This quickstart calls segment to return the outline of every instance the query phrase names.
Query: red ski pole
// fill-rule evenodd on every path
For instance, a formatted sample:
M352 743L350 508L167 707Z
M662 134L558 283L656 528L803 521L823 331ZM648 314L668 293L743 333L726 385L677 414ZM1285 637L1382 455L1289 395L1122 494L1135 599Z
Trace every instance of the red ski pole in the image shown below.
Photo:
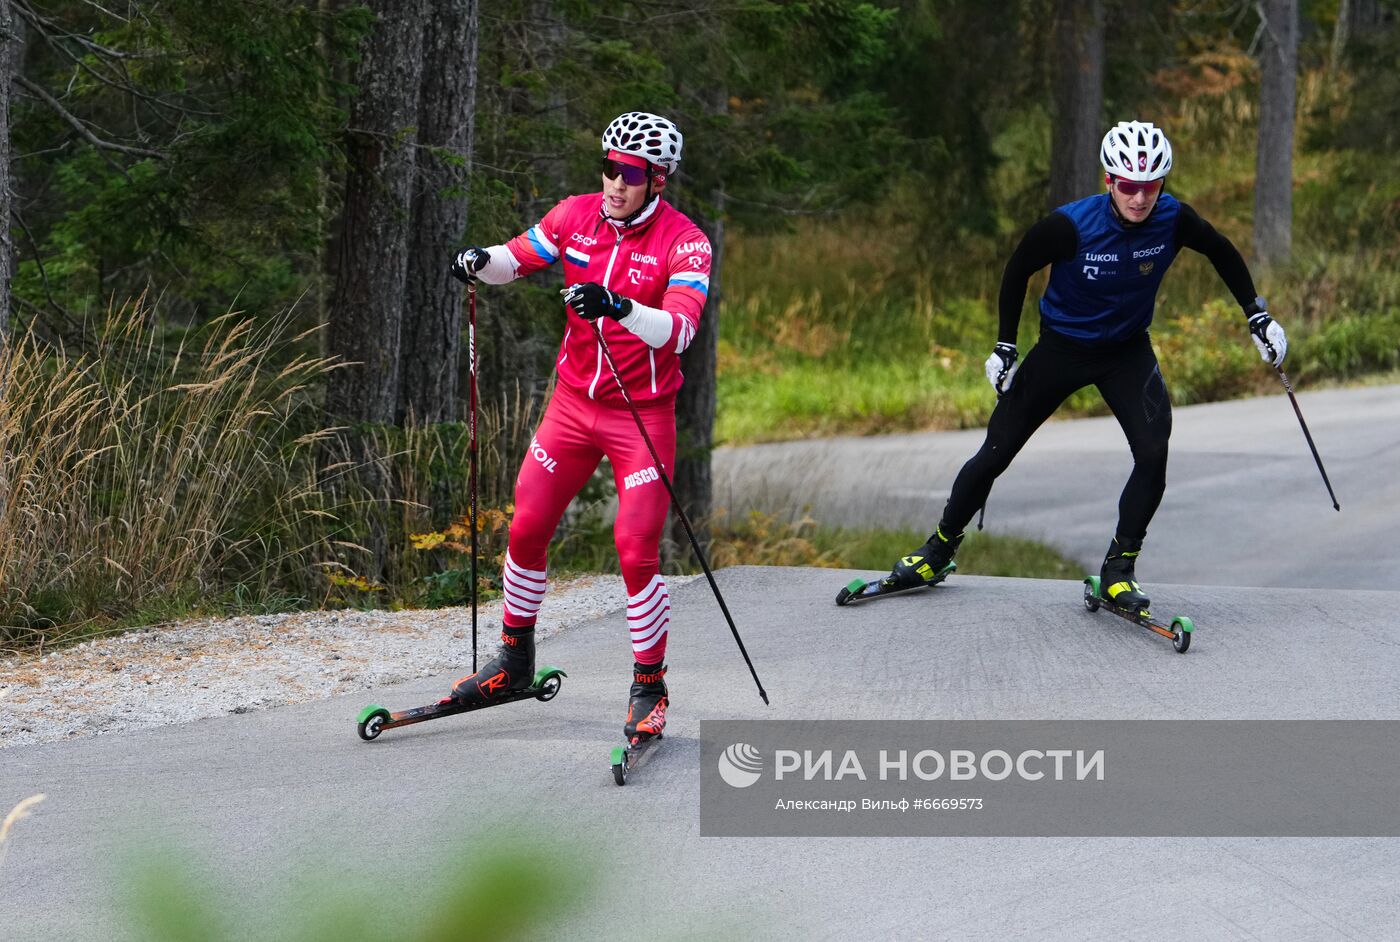
M469 473L470 543L471 561L470 568L471 590L472 660L472 673L477 673L478 623L478 576L477 572L478 460L477 420L478 411L477 383L478 365L475 333L476 323L476 302L477 286L474 279L468 282L469 315L468 334L469 356Z

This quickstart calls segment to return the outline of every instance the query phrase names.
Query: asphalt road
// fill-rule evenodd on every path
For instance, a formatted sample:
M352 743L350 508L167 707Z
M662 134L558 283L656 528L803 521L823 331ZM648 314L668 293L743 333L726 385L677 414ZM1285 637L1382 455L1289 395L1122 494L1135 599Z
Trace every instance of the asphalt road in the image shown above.
M1145 585L1159 583L1395 589L1400 565L1400 385L1297 394L1342 509L1335 512L1289 402L1283 395L1175 409L1166 495L1150 529L1136 573ZM814 519L833 525L909 527L927 533L934 528L958 468L982 445L983 430L805 441L716 450L715 457L716 505L738 510L753 507L786 512L808 506ZM1096 571L1114 531L1119 493L1131 469L1131 457L1117 421L1107 417L1051 422L1041 428L993 488L987 507L987 531L1037 538Z
M395 926L426 905L448 863L485 858L543 829L552 854L582 854L596 881L580 902L532 938L962 939L1394 939L1400 922L1400 840L1392 838L711 838L699 836L699 721L707 719L1205 719L1398 719L1400 660L1391 593L1154 585L1157 610L1193 614L1198 632L1189 654L1109 615L1084 611L1076 582L959 577L935 590L838 610L831 598L850 572L769 568L722 570L719 580L773 701L763 707L703 580L676 590L671 652L673 708L667 738L625 789L613 785L607 759L622 719L630 658L620 611L551 639L543 659L570 672L560 696L548 705L530 701L382 734L368 745L354 735L355 716L367 700L397 708L430 700L452 680L443 676L357 696L123 735L0 750L0 808L38 791L49 797L13 834L0 869L0 936L8 942L152 939L126 918L121 863L134 840L173 841L194 850L186 871L236 927L227 938L288 938L277 899L305 914L345 891Z

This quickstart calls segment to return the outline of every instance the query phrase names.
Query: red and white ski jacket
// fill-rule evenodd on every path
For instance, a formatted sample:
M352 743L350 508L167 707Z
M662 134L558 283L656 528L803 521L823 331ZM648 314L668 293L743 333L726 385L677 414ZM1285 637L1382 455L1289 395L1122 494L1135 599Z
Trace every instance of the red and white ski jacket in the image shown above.
M619 321L602 317L598 322L626 388L635 403L672 401L683 383L678 358L694 338L708 294L712 249L708 239L688 217L658 197L638 219L624 228L604 214L602 192L565 198L546 214L540 223L503 245L490 248L490 261L477 275L486 283L501 284L540 270L563 258L565 286L595 281L633 301L633 313ZM622 406L624 402L590 325L566 306L567 323L557 363L560 382L601 403Z

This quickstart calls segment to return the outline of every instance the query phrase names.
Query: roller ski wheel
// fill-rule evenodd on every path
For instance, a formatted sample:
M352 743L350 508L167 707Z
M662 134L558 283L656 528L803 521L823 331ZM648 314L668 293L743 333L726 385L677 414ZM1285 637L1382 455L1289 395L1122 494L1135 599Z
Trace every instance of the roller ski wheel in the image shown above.
M664 732L648 737L635 737L625 745L613 747L610 758L613 777L616 785L625 786L628 776L641 762L653 745L664 739Z
M888 575L872 580L854 579L838 592L835 601L838 606L843 606L872 599L932 588L942 582L957 569L956 562L950 562L928 582L912 586L898 586Z
M502 695L493 700L473 705L465 705L449 696L429 705L394 713L378 705L364 707L359 716L357 730L362 741L373 741L385 730L401 727L526 699L536 699L543 702L551 700L557 695L567 674L558 668L545 667L538 670L529 686Z
M1148 609L1133 610L1121 607L1102 597L1100 577L1091 575L1084 578L1083 604L1088 612L1096 612L1102 609L1172 641L1173 647L1178 653L1185 653L1189 649L1194 628L1192 620L1185 616L1175 616L1168 627L1155 622Z

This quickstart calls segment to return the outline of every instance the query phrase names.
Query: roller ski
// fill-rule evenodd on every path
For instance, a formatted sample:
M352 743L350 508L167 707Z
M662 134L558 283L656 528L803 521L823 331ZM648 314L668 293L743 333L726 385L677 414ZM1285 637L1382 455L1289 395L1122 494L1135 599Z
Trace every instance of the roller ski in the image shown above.
M364 741L371 741L385 730L531 698L544 702L554 699L561 687L565 672L557 668L545 667L535 672L533 630L513 630L506 628L502 634L503 648L499 654L478 671L459 680L450 695L433 704L399 712L391 712L378 705L367 706L358 717L358 734Z
M872 580L856 579L847 584L838 594L835 601L838 606L935 586L944 580L957 569L953 556L962 540L962 533L950 538L944 535L941 526L923 545L898 561L888 576Z
M1085 576L1083 602L1088 611L1095 612L1102 608L1124 619L1169 639L1178 653L1185 653L1189 648L1194 627L1191 619L1185 616L1174 616L1169 628L1154 621L1149 609L1150 600L1135 578L1135 562L1141 548L1141 541L1121 541L1115 537L1106 556L1099 576Z
M662 739L670 699L664 679L667 668L634 664L634 679L629 695L628 715L624 730L625 745L612 748L610 759L614 781L619 786L625 785L630 772L639 766L652 747Z
M520 700L531 699L547 702L557 695L567 674L562 669L545 667L539 670L528 686L502 695L490 701L468 704L449 696L429 705L402 711L392 712L378 705L371 705L364 708L358 718L358 734L364 741L372 741L385 730L455 715Z

